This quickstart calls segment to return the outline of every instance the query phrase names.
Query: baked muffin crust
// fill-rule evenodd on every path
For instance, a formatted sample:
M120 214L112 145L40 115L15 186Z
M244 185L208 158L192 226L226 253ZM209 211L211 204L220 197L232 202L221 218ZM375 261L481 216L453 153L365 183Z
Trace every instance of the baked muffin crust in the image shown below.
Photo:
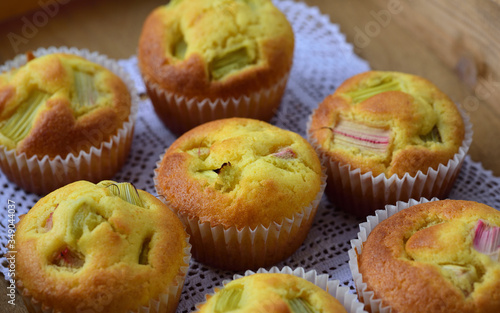
M78 155L80 151L87 151L93 146L98 146L116 134L130 115L131 99L128 89L118 76L101 66L74 55L58 53L35 58L20 68L0 74L0 144L19 153L26 153L29 157L34 155L54 157L58 155L64 157L71 153Z
M416 205L402 211L383 221L373 229L363 246L361 254L358 258L359 269L369 290L374 291L376 298L381 299L384 305L390 305L393 312L448 312L498 312L500 308L500 266L498 254L494 257L479 250L475 241L479 220L493 227L500 227L500 212L488 206L470 201L445 200Z
M432 83L418 76L395 72L370 71L355 76L345 81L335 92L324 100L313 114L309 134L310 138L318 143L320 148L331 160L351 165L352 169L359 168L362 173L371 172L376 176L383 173L387 178L395 174L401 178L407 173L413 177L420 170L425 174L429 168L437 169L440 164L446 164L459 149L464 138L464 123L454 103Z
M138 59L143 76L166 90L191 98L209 99L239 97L275 85L289 72L292 63L294 44L294 36L290 25L283 14L268 0L231 1L227 0L177 0L158 8L150 14L144 24L139 44Z
M246 227L254 228L260 224L267 228L272 222L280 223L285 218L290 218L310 205L320 191L322 173L320 162L313 148L298 134L280 129L267 123L250 119L232 118L207 123L196 128L183 135L169 147L157 169L157 190L175 210L192 217L197 216L202 223L209 222L211 226L223 225L225 228L235 226L239 229Z
M218 312L227 312L233 310L240 312L269 312L274 313L299 312L347 313L345 309L338 300L319 287L304 279L288 274L279 274L264 273L260 274L255 274L240 278L232 281L207 300L207 302L200 307L199 313Z
M178 283L175 278L181 274L181 267L188 267L184 260L187 243L187 237L182 224L175 215L153 196L146 192L132 188L130 184L105 181L96 185L85 181L79 181L61 188L41 199L17 225L16 239L16 277L35 299L58 312L83 312L87 310L98 312L126 312L137 309L140 305L148 306L151 299L158 299L159 295L166 292L167 287Z

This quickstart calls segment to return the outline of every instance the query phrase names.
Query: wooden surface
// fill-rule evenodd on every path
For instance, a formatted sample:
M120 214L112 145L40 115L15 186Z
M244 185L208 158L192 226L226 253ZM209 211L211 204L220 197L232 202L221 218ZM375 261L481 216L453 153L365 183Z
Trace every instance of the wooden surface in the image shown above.
M456 101L461 103L470 116L474 126L474 139L470 152L473 160L482 162L485 168L492 170L495 175L500 176L500 141L497 136L500 132L500 105L496 103L500 90L500 77L487 75L500 73L498 56L499 38L490 36L500 32L499 23L488 24L491 32L475 33L486 46L493 40L487 51L469 50L471 38L463 34L468 28L452 27L455 18L461 21L467 16L478 18L494 15L499 4L497 0L484 0L471 3L488 2L490 7L466 5L461 5L459 9L468 10L468 15L458 15L454 1L447 16L441 3L439 12L429 17L423 11L433 9L430 1L424 4L420 1L403 0L390 2L399 3L400 7L391 7L388 0L350 0L304 0L310 5L318 6L323 13L329 15L332 22L339 24L348 41L355 44L355 52L370 62L373 69L402 71L423 76L432 81ZM134 54L143 21L151 10L166 2L158 0L87 0L59 1L56 9L46 11L40 7L32 13L0 23L0 64L18 54L41 47L66 45L98 51L113 58L127 58ZM18 296L15 307L7 304L5 280L0 279L0 312L27 312ZM431 38L432 33L423 28L431 19L436 39ZM447 53L456 41L460 43L457 53ZM456 68L462 55L464 60L459 65L458 75ZM441 42L447 50L439 51ZM469 78L478 73L476 81ZM461 42L452 40L461 37ZM41 12L46 12L47 20ZM389 11L384 16L383 10Z

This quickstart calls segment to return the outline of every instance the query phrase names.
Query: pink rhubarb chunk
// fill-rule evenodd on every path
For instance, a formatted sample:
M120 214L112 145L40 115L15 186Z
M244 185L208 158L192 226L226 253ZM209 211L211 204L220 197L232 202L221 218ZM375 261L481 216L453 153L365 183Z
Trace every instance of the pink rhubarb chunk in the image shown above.
M55 256L53 263L59 266L64 266L73 268L77 268L82 267L84 262L83 257L80 253L72 251L67 247L64 248L64 249Z
M47 231L51 230L53 226L52 217L53 216L53 212L52 211L46 221L45 226L46 227L44 227L46 231Z
M499 260L500 240L500 227L487 225L483 220L479 220L477 224L474 236L473 245L476 250L481 253L489 255L493 260L497 261Z
M291 148L287 147L288 148L283 148L281 149L277 152L272 154L273 156L284 159L289 159L296 158L297 156L297 155Z
M390 131L382 128L372 127L350 121L340 120L332 131L335 135L334 142L339 145L356 147L362 150L368 150L379 153L384 153L386 150L390 140Z

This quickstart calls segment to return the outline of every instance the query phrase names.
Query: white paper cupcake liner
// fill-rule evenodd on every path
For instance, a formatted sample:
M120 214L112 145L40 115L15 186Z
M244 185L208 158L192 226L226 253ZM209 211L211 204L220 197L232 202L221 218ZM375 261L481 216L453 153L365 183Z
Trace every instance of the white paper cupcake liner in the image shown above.
M213 120L234 117L242 117L251 118L268 121L272 118L278 109L285 89L289 74L287 72L276 84L268 88L235 98L224 99L220 98L213 100L209 99L191 98L162 89L160 86L143 75L143 78L150 98L157 114L163 122L174 134L179 135L197 126Z
M159 197L180 219L185 226L188 233L191 237L191 243L193 247L193 255L195 259L205 264L215 267L228 270L239 270L256 269L260 267L267 267L277 263L293 254L300 246L305 239L312 224L326 185L325 167L322 167L322 173L320 189L312 203L290 218L286 218L280 223L273 223L267 227L263 225L259 225L253 229L246 227L238 230L235 226L226 229L221 225L212 227L209 222L201 222L199 218L189 216L180 212L164 197ZM156 191L159 195L157 176L159 166L164 154L162 154L155 170L154 180Z
M281 270L277 267L273 267L269 270L261 268L256 271L247 270L244 275L234 275L233 280L259 273L277 273L293 275L304 279L326 291L332 296L338 300L348 313L366 313L363 303L359 302L357 296L354 294L349 293L349 288L347 287L341 286L339 280L329 280L329 276L326 274L320 274L319 276L315 270L308 271L306 272L304 268L300 267L292 270L289 266L285 266ZM213 296L217 290L221 289L232 280L224 280L221 287L215 288L214 292L206 296ZM206 302L196 304L197 311L198 313L200 307Z
M19 154L14 150L10 150L0 145L0 167L5 175L12 181L27 191L43 195L67 184L79 180L86 180L94 182L112 178L125 162L129 153L133 136L134 124L138 109L139 98L133 82L125 71L119 66L117 62L95 52L65 47L50 47L46 48L40 48L32 53L37 56L55 53L64 53L77 55L106 68L121 78L126 85L131 95L131 105L130 114L127 120L113 137L97 146L93 146L88 152L82 151L77 155L71 153L64 157L58 156L51 158L47 156L36 156L28 157L25 153ZM18 68L27 62L26 55L18 55L17 57L0 67L0 73L14 68Z
M362 217L372 214L378 209L382 209L386 204L394 204L398 201L406 201L412 199L437 197L443 199L448 195L459 172L472 141L473 132L469 117L458 107L464 122L465 133L463 142L457 153L445 164L440 164L437 169L429 168L426 174L419 170L413 177L406 173L401 179L395 174L388 178L383 173L377 176L373 176L372 172L362 173L360 169L351 169L351 164L344 164L330 159L326 151L313 139L309 135L309 140L319 155L323 163L327 168L328 177L326 191L329 198L336 206L349 213ZM310 134L311 116L307 128L308 135Z
M184 249L184 265L180 267L177 275L173 280L170 285L165 288L164 292L160 294L155 298L150 300L148 306L141 306L135 309L124 312L122 313L172 313L176 312L188 270L191 257L191 246L189 242L189 235L186 239L187 245ZM29 313L70 313L60 311L48 306L34 298L30 291L24 288L24 284L21 280L17 280L16 286ZM75 303L75 310L71 312L84 313L105 313L103 307L99 307L95 308L95 299L87 299L89 306L86 306L85 303ZM113 299L112 295L115 290L107 290L108 294L104 292L99 299L106 301L103 305L107 305Z
M377 210L374 216L372 215L367 217L367 222L362 223L359 225L360 229L356 239L351 240L351 248L348 252L349 256L349 265L356 288L359 299L359 301L363 302L367 311L373 313L390 313L392 308L382 305L382 300L376 298L373 291L368 290L367 284L363 282L362 274L359 271L358 262L358 258L362 253L363 244L367 241L368 236L375 227L384 220L403 210L415 205L440 200L436 198L429 200L421 197L420 201L411 199L407 202L398 201L395 205L387 205L384 210Z

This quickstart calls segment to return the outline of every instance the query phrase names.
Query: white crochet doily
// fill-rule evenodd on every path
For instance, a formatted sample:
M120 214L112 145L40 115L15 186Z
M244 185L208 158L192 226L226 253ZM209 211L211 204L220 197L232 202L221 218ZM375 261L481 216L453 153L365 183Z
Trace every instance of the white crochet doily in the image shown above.
M321 14L317 8L308 7L304 3L283 0L274 2L287 16L291 22L296 36L296 44L293 67L280 110L271 122L277 126L297 132L305 136L306 122L313 109L342 82L350 76L370 69L368 63L358 58L337 25L331 24L328 17ZM313 226L304 244L288 259L276 266L304 267L307 271L314 269L320 274L326 274L354 290L348 263L348 251L350 247L350 240L356 237L359 223L363 221L336 209L324 197L322 201ZM167 130L156 116L149 100L143 100L140 104L131 154L127 163L114 180L132 182L136 187L154 194L153 171L160 155L176 138ZM468 156L449 198L474 200L500 209L500 179L495 177L478 163L472 161ZM204 301L205 294L209 293L225 279L231 279L235 273L213 269L192 260L179 306L178 312L192 312L195 304ZM25 192L10 182L0 172L0 207L2 208L0 218L0 255L6 252L8 218L7 211L8 200L15 201L17 216L25 213L38 201L39 197ZM145 89L138 71L136 57L119 62L132 76L140 93L144 93ZM6 273L6 258L0 258L2 273Z

